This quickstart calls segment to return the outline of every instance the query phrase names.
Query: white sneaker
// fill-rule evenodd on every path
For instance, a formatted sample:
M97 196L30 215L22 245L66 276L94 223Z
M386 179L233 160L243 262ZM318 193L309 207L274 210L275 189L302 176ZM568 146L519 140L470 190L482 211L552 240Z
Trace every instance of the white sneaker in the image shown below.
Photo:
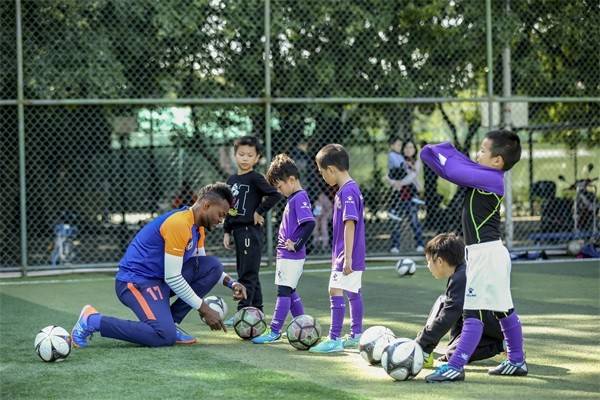
M394 247L390 249L390 253L395 254L399 254L400 252L400 250L396 247Z
M424 251L424 247L422 246L417 246L415 250L418 253L423 253Z

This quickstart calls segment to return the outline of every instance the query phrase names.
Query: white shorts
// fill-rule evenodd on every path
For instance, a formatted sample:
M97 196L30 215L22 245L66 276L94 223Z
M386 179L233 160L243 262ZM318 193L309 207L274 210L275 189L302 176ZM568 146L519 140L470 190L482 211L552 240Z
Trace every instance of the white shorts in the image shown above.
M488 242L466 246L465 252L466 264L466 281L464 310L485 310L505 312L514 307L511 295L510 286L511 260L509 252L499 239L498 241Z
M303 272L303 266L306 259L291 260L293 259L285 259L277 258L276 263L275 284L281 286L288 286L294 289L297 287L300 278Z
M362 282L362 275L363 271L354 271L348 275L344 275L342 271L337 271L333 270L330 275L329 288L341 289L355 293L357 293L360 291Z

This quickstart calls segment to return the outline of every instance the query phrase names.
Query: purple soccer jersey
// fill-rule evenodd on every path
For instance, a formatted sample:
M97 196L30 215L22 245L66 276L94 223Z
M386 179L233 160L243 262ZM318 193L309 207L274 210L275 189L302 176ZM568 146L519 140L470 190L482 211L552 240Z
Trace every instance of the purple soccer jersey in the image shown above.
M420 156L423 162L429 166L437 175L451 182L463 187L478 189L504 196L504 172L476 163L457 150L447 141L437 145L426 145L421 151Z
M332 260L332 269L339 271L343 270L345 252L344 245L344 222L350 220L355 221L355 227L352 257L352 269L355 271L365 271L365 266L366 248L364 216L363 217L364 207L363 198L359 186L354 180L350 180L340 187L335 196L333 218L333 237Z
M309 221L315 221L312 211L312 206L308 195L305 190L300 190L289 197L282 216L282 220L279 229L277 247L277 258L297 260L306 258L306 248L303 246L295 252L287 250L285 244L288 239L295 242L299 239L300 231L299 227L303 223Z

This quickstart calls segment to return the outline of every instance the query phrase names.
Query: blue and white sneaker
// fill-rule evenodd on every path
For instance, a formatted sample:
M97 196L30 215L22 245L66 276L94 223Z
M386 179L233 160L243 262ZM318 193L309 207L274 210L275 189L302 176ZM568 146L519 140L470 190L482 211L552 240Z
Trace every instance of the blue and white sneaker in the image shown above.
M176 344L187 344L185 345L195 344L198 340L193 336L189 334L180 327L180 326L176 325Z
M93 306L89 305L85 305L82 309L78 319L72 330L71 334L72 342L74 346L80 348L84 348L88 346L88 340L92 338L94 330L88 328L87 321L89 316L93 314L97 314L98 312Z
M425 377L425 381L428 383L454 382L460 381L464 381L465 377L464 369L456 369L448 364L444 364L437 368L435 372Z
M488 370L489 375L514 376L525 376L528 374L528 370L526 362L524 361L520 363L512 363L507 359L495 368Z
M251 340L253 344L263 344L272 343L277 341L282 337L281 333L278 333L274 332L270 329L267 330L267 331L260 336L256 337Z
M342 339L334 339L328 338L315 346L310 348L309 351L315 353L326 353L343 352L344 348Z
M361 335L361 334L355 336L347 335L343 338L342 342L344 350L345 349L351 349L358 348Z

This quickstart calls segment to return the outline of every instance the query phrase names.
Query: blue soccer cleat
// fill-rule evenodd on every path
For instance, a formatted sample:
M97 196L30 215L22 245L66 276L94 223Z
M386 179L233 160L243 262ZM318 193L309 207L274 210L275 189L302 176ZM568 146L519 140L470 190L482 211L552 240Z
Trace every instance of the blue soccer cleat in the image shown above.
M524 361L520 363L512 363L507 359L495 368L488 370L488 375L513 376L525 376L528 374L528 370L526 362Z
M310 348L309 351L315 353L326 353L343 352L344 348L342 339L334 339L328 338L315 346Z
M342 344L344 349L351 349L358 348L361 335L361 334L355 336L347 335L343 338Z
M223 324L227 327L233 327L234 321L234 316L231 317L223 321Z
M88 317L93 314L97 314L98 312L93 306L89 305L85 305L82 309L78 319L72 330L71 334L72 340L74 346L80 348L84 348L88 346L88 340L92 338L94 330L90 329L87 324Z
M282 334L274 332L270 329L267 330L267 331L260 336L256 337L251 340L253 344L263 344L272 343L277 341L281 338Z
M434 383L451 382L464 381L465 377L464 369L457 369L453 367L448 364L444 364L437 368L435 372L425 377L425 381L428 383Z
M195 344L198 340L193 336L189 334L176 324L176 344Z

